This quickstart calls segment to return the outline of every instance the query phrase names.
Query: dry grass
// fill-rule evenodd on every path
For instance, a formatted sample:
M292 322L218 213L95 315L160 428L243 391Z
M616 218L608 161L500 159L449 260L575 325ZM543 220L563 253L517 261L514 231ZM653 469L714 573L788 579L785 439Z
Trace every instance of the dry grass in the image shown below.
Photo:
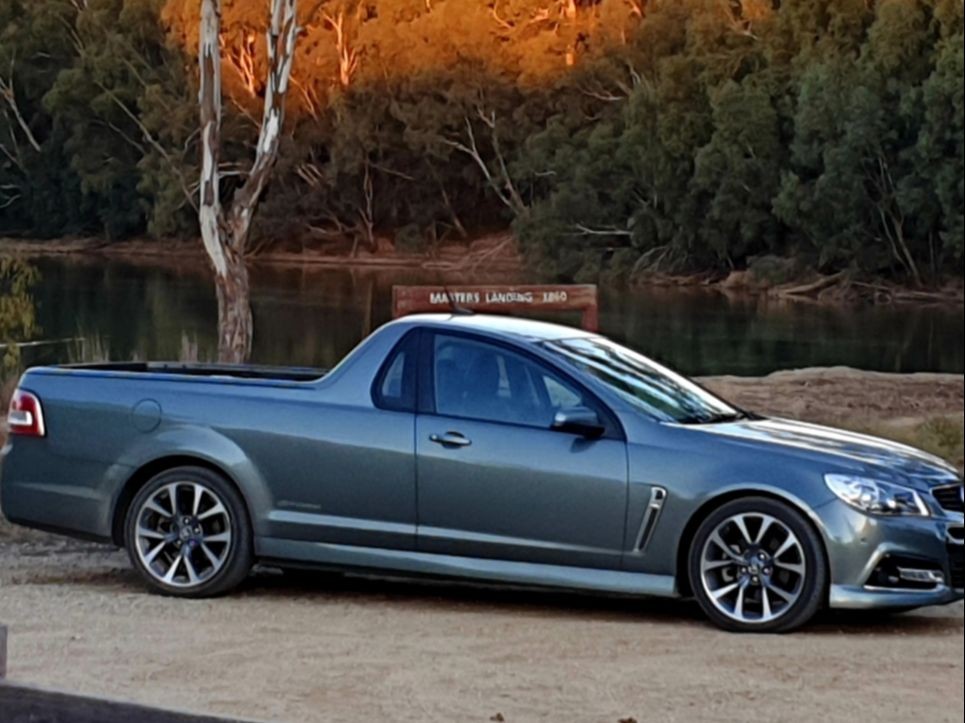
M963 425L963 419L960 414L957 418L952 416L931 418L920 422L900 422L875 425L864 425L858 420L842 425L856 432L872 434L916 447L936 455L957 465L960 471L965 470L965 452L963 452Z

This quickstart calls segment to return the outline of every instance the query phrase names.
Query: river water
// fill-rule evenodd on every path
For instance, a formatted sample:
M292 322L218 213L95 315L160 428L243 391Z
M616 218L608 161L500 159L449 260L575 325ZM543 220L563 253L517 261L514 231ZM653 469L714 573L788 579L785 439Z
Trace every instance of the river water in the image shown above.
M702 290L601 288L601 331L687 374L759 375L782 369L843 365L862 369L898 372L929 371L963 373L963 311L959 308L900 306L830 306L798 302L792 303ZM35 262L43 277L33 291L41 331L36 340L44 343L23 350L27 364L68 362L92 359L211 359L214 353L216 308L211 280L200 261L168 266L107 260L44 259ZM469 274L443 276L434 271L384 271L268 266L253 269L255 332L253 363L328 367L335 363L371 329L391 318L391 287L404 284L532 282L530 278ZM557 320L578 324L578 316L561 315Z

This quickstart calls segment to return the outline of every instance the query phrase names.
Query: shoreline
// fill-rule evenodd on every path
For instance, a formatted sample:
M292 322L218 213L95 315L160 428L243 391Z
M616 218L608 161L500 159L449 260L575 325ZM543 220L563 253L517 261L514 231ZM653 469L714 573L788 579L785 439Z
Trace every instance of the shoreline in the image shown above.
M916 288L888 281L850 278L843 272L827 276L816 273L790 281L771 283L755 278L751 271L736 271L724 277L706 272L686 274L647 274L634 278L632 273L611 273L609 281L599 281L630 287L652 287L700 290L734 296L756 297L796 303L813 303L831 306L876 305L952 307L965 308L965 289L961 280L953 280L936 287ZM521 281L526 273L526 267L511 235L505 233L481 237L472 241L442 245L430 253L413 253L363 250L354 255L324 253L318 248L304 248L298 251L277 250L251 254L251 266L300 267L318 269L355 269L369 271L434 271L440 273L462 274L505 275ZM207 266L207 258L200 241L152 241L141 239L113 242L96 239L66 239L47 241L0 238L0 255L15 255L27 258L68 258L88 261L104 259L165 267L201 264Z
M307 248L301 251L274 251L251 254L251 265L294 266L308 266L320 268L360 268L376 270L429 270L453 272L469 271L482 264L486 263L486 273L520 273L524 270L518 254L506 250L507 237L486 237L476 241L442 246L433 253L373 253L365 249L354 255L325 254L316 249ZM17 255L27 258L62 257L93 259L103 258L133 262L139 261L169 265L184 261L207 264L207 258L200 241L183 241L161 242L142 240L111 242L95 239L78 239L47 241L33 241L3 238L0 242L0 255Z

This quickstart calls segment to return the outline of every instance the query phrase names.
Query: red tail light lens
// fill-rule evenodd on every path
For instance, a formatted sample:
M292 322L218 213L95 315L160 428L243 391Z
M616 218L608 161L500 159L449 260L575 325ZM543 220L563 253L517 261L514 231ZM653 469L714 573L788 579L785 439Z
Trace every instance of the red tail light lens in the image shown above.
M29 392L17 389L11 401L8 419L8 426L10 433L14 435L36 437L46 437L46 432L42 408L40 401L37 397Z

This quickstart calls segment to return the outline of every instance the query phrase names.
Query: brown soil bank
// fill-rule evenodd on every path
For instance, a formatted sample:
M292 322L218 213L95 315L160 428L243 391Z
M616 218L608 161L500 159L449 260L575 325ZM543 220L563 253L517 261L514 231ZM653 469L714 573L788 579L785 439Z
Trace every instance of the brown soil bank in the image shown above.
M872 433L923 448L963 467L963 424L965 420L965 377L959 375L933 374L900 375L859 371L845 368L828 368L779 372L762 379L730 377L713 377L702 380L709 388L738 405L763 415L784 417L844 427L855 431Z
M815 720L962 721L965 636L962 605L892 617L865 615L827 616L803 633L782 637L733 637L710 628L690 604L357 579L323 575L283 577L266 573L254 576L240 593L215 601L179 602L146 594L119 551L0 528L0 622L11 626L10 675L16 681L214 714L278 721L601 721L811 721ZM755 411L880 429L897 436L921 435L927 443L962 450L963 376L890 376L836 369L776 374L765 379L712 378L708 385Z

